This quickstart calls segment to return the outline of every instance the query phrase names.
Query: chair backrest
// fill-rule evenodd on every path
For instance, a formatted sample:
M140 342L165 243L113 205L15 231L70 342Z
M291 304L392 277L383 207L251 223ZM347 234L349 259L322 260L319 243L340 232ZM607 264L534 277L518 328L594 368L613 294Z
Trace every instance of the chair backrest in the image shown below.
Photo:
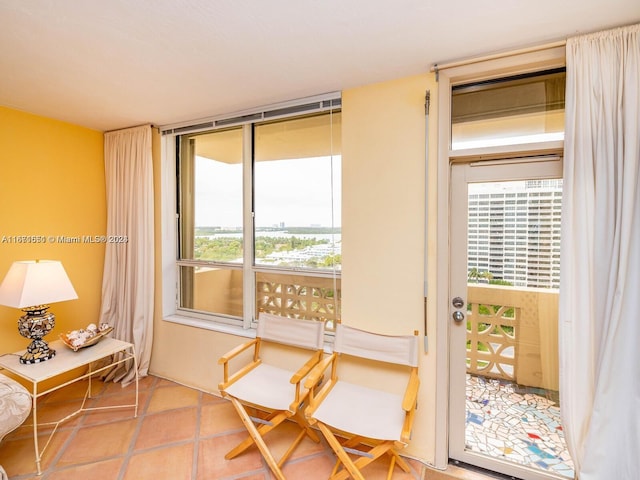
M419 354L419 344L417 335L392 336L373 333L338 324L336 328L334 351L363 358L384 362L417 367Z
M324 322L297 319L284 317L277 315L265 313L260 313L258 321L257 336L261 339L301 348L316 350L322 349L324 340Z

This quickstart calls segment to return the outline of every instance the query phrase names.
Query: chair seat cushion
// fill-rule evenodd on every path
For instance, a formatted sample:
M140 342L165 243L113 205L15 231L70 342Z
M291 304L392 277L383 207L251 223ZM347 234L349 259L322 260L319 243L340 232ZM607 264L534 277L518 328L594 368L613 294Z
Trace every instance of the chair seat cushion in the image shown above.
M261 364L255 368L231 385L226 388L226 393L242 401L275 410L289 410L290 404L295 400L295 384L291 384L290 380L295 372L266 364ZM306 393L306 389L301 386L301 394Z
M368 438L382 440L400 440L406 413L402 408L402 396L345 382L339 380L312 416L325 424L339 430L359 435Z
M0 374L0 440L7 434L22 424L29 415L31 410L32 402L31 396L25 388L17 382L7 376Z

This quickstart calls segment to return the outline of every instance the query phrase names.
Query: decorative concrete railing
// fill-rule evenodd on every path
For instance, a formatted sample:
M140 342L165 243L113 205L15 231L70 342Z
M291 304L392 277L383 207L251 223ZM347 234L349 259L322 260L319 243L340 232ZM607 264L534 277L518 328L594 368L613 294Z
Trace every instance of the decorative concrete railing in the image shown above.
M557 290L492 285L470 284L468 288L467 335L467 369L468 373L494 378L504 379L525 385L558 391L558 295Z
M340 320L341 300L341 282L339 278L269 273L258 272L256 278L256 311L276 314L288 317L324 321L328 330L333 330L336 320Z

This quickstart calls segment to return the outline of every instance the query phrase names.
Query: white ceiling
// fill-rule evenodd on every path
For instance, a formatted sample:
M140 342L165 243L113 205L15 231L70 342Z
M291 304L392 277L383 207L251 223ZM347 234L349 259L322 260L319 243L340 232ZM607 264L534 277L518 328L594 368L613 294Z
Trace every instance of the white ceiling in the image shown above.
M0 0L0 105L58 119L99 130L108 130L148 123L162 125L228 113L270 104L426 72L433 64L565 39L574 35L640 22L640 0L385 0Z

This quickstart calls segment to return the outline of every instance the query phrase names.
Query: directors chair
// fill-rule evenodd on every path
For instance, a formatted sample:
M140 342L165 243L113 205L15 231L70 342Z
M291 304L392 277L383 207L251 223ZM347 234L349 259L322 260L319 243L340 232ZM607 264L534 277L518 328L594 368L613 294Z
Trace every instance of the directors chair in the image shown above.
M385 454L391 457L387 480L391 479L396 463L406 472L411 471L408 465L397 452L408 444L415 412L419 385L418 370L418 334L403 336L388 336L372 333L338 324L336 328L334 353L319 363L309 376L306 383L309 388L317 383L326 369L331 366L331 376L317 393L311 392L305 414L311 425L317 425L338 458L330 479L343 480L351 477L358 480L365 480L361 469ZM397 369L408 377L403 395L388 392L340 380L338 374L338 366L350 360L358 362L358 358L374 361L373 366L380 362L394 365L394 376ZM351 456L359 457L354 461Z
M304 386L304 378L323 357L324 322L293 319L270 314L261 313L258 320L257 335L255 339L235 348L219 359L218 363L223 365L223 382L219 384L219 389L223 396L231 401L249 434L248 437L225 455L225 459L232 459L255 444L278 480L285 480L280 468L307 434L316 444L320 439L315 431L311 429L302 413L301 407L313 386ZM279 461L275 460L262 437L287 419L292 419L300 426L301 432ZM260 351L274 346L273 343L294 348L296 354L304 350L306 362L297 371L282 368L263 362ZM229 361L249 349L253 348L253 355L250 361L229 376ZM247 408L266 413L266 418L249 415ZM313 353L309 359L308 353L310 349Z

